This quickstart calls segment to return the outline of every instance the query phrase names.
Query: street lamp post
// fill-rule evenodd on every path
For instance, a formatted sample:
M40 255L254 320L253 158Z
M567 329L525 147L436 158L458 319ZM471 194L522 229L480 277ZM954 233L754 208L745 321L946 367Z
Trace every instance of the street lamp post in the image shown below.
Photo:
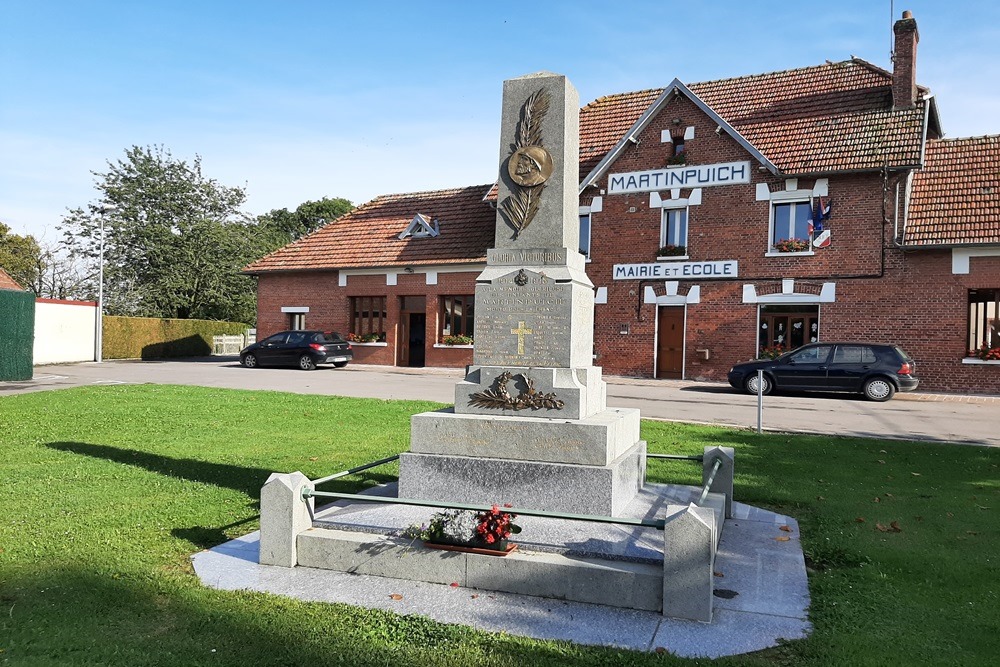
M100 225L99 260L99 279L98 306L96 322L95 343L95 360L98 364L103 362L103 316L104 268L105 228L105 219L107 214L114 211L116 207L111 204L103 204L96 210L99 216Z

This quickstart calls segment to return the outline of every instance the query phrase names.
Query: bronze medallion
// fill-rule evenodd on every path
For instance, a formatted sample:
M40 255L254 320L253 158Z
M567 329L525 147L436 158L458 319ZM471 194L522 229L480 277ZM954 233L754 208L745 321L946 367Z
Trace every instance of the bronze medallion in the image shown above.
M551 155L544 147L536 145L530 145L519 148L512 154L508 164L508 173L514 182L524 187L532 187L544 183L551 175L553 171L553 161Z
M515 283L519 286L525 286L528 282L528 278L524 270L520 269L514 280Z

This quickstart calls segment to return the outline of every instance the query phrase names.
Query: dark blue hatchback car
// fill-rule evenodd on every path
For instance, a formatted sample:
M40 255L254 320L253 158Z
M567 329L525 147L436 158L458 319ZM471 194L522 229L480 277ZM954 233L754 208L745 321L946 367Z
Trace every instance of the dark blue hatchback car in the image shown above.
M307 370L314 370L318 364L331 363L337 367L344 367L353 357L351 346L341 335L335 332L293 330L280 332L248 346L240 352L240 363L249 369L259 366L291 366Z
M754 361L735 365L729 372L728 380L733 387L756 395L759 390L766 395L776 390L848 392L864 394L869 400L884 401L891 399L897 391L911 391L917 388L919 381L915 374L915 363L900 347L890 344L852 343L812 343L786 353L775 359ZM762 379L758 387L758 371L763 371Z

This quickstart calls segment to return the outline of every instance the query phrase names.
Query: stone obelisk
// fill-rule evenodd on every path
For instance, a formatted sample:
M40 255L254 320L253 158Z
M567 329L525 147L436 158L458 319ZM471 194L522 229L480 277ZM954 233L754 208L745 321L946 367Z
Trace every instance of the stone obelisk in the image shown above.
M411 450L400 458L399 497L477 503L511 503L519 507L587 514L614 515L632 500L645 481L645 443L639 439L639 412L635 409L608 409L600 367L593 366L594 287L586 275L584 256L578 252L579 232L578 204L579 102L576 90L563 75L540 73L504 81L498 208L494 248L488 250L486 270L477 278L473 363L464 380L456 385L455 408L413 416L411 424Z

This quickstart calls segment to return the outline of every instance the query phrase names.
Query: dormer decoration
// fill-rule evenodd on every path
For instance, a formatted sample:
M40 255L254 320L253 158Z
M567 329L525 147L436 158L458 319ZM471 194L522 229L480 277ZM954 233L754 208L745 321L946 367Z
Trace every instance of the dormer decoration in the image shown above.
M428 216L423 214L417 213L404 232L401 233L398 238L402 240L408 237L417 238L431 238L436 237L440 234L438 220L432 219Z

